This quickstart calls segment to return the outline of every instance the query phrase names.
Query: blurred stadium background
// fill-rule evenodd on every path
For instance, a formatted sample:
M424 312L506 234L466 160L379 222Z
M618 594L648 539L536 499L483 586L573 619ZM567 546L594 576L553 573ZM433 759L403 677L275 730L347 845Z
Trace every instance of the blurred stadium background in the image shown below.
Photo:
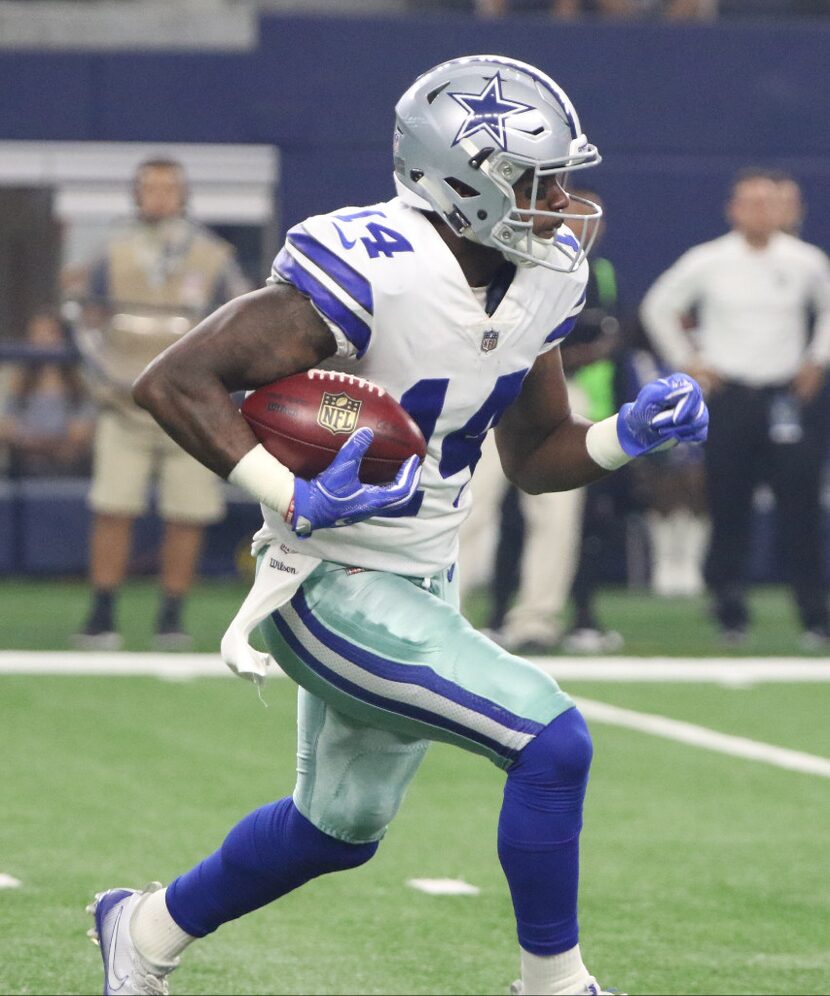
M390 196L392 104L421 70L460 53L492 50L540 65L567 88L605 162L591 179L604 197L609 224L603 251L617 266L623 318L632 317L647 286L686 248L723 232L722 210L731 176L749 164L785 169L801 182L808 208L803 238L830 249L830 12L821 0L720 0L702 19L669 22L647 3L627 17L602 17L589 2L573 20L549 17L547 3L516 3L510 17L480 18L472 0L167 0L2 0L0 18L0 410L13 369L45 357L24 340L34 315L63 305L62 286L115 219L130 212L130 177L147 155L172 155L184 162L191 180L190 213L233 243L251 284L262 283L285 229L310 214ZM572 693L623 711L588 713L597 742L585 851L584 946L594 970L632 993L830 993L826 829L830 822L829 661L800 647L792 607L782 588L769 494L757 494L753 559L755 629L744 647L723 651L700 598L657 600L648 591L649 552L640 509L632 509L618 546L603 556L602 620L625 637L627 657L608 661L555 657L545 662ZM186 622L203 657L149 655L160 523L152 513L138 523L130 581L120 607L127 655L66 655L87 605L88 474L23 473L10 450L0 448L0 799L0 992L84 994L98 989L98 956L83 944L83 905L95 889L173 875L217 844L226 826L250 808L291 788L293 764L293 694L286 681L271 682L264 711L248 685L222 682L216 648L252 573L247 548L259 510L229 487L226 520L211 527ZM493 813L500 780L475 761L436 748L378 860L344 881L322 882L223 931L171 980L176 992L483 993L504 992L515 966L507 893L497 869ZM481 889L477 897L427 897L406 887L408 878L462 878ZM655 714L690 725L658 731L647 725ZM486 591L467 606L475 622L486 618ZM830 571L830 497L827 493L824 553ZM774 748L747 755L738 741ZM700 729L728 735L714 746Z

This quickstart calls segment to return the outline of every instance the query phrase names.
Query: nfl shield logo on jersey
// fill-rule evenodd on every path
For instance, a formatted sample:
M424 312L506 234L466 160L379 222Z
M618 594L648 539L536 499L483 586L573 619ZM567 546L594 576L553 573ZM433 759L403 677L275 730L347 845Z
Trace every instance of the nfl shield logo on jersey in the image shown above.
M482 338L481 345L481 350L486 353L495 349L498 344L499 336L499 332L493 328L485 332Z
M343 392L337 394L324 392L317 418L318 424L335 434L344 433L351 434L356 427L362 405L361 401L353 398Z

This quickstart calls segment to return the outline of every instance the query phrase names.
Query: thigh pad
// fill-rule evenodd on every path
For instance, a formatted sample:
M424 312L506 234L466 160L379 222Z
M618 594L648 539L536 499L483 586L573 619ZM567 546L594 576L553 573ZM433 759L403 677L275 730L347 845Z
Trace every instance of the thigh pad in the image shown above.
M352 843L363 843L380 839L400 806L408 786L429 747L428 740L408 738L392 732L369 727L337 711L322 700L301 688L298 703L298 775L293 801L302 814L319 829L333 837Z
M531 663L507 653L477 632L457 611L440 579L414 580L375 571L355 571L325 563L310 576L290 602L272 614L262 627L267 646L279 664L298 684L344 716L374 730L389 732L409 740L441 740L488 757L502 768L509 768L522 750L552 720L574 704L552 678Z

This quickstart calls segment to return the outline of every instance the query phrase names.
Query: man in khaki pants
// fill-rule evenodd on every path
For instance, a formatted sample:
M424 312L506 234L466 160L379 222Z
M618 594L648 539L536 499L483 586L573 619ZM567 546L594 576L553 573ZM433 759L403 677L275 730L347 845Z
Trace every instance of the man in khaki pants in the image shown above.
M222 518L224 509L220 480L180 448L130 398L131 383L149 362L218 306L247 289L230 245L185 217L187 185L184 169L174 160L156 159L143 162L135 175L136 218L113 234L85 274L85 307L78 338L98 394L101 410L96 429L93 478L89 501L94 513L90 549L90 578L93 589L92 603L84 628L72 638L75 645L88 649L117 649L122 641L115 624L115 599L128 569L133 521L147 510L151 480L157 480L158 510L166 525L160 559L162 597L156 623L156 645L161 649L184 649L192 642L180 623L182 603L194 579L205 526Z

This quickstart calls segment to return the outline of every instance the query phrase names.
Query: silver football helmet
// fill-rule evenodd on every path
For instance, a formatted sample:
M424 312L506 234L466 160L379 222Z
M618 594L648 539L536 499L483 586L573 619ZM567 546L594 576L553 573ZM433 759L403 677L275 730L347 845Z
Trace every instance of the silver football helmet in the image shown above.
M421 75L397 103L393 154L397 193L411 206L437 212L458 235L497 249L507 258L520 265L538 265L569 273L579 265L594 241L602 211L598 204L584 198L573 198L587 207L587 214L545 210L535 206L550 177L563 184L568 172L598 164L602 158L582 132L577 114L565 92L547 75L523 62L501 56L481 55L450 60ZM534 219L542 216L572 225L578 238L561 231L546 239L533 234ZM518 210L514 187L520 179L532 180L529 207Z

